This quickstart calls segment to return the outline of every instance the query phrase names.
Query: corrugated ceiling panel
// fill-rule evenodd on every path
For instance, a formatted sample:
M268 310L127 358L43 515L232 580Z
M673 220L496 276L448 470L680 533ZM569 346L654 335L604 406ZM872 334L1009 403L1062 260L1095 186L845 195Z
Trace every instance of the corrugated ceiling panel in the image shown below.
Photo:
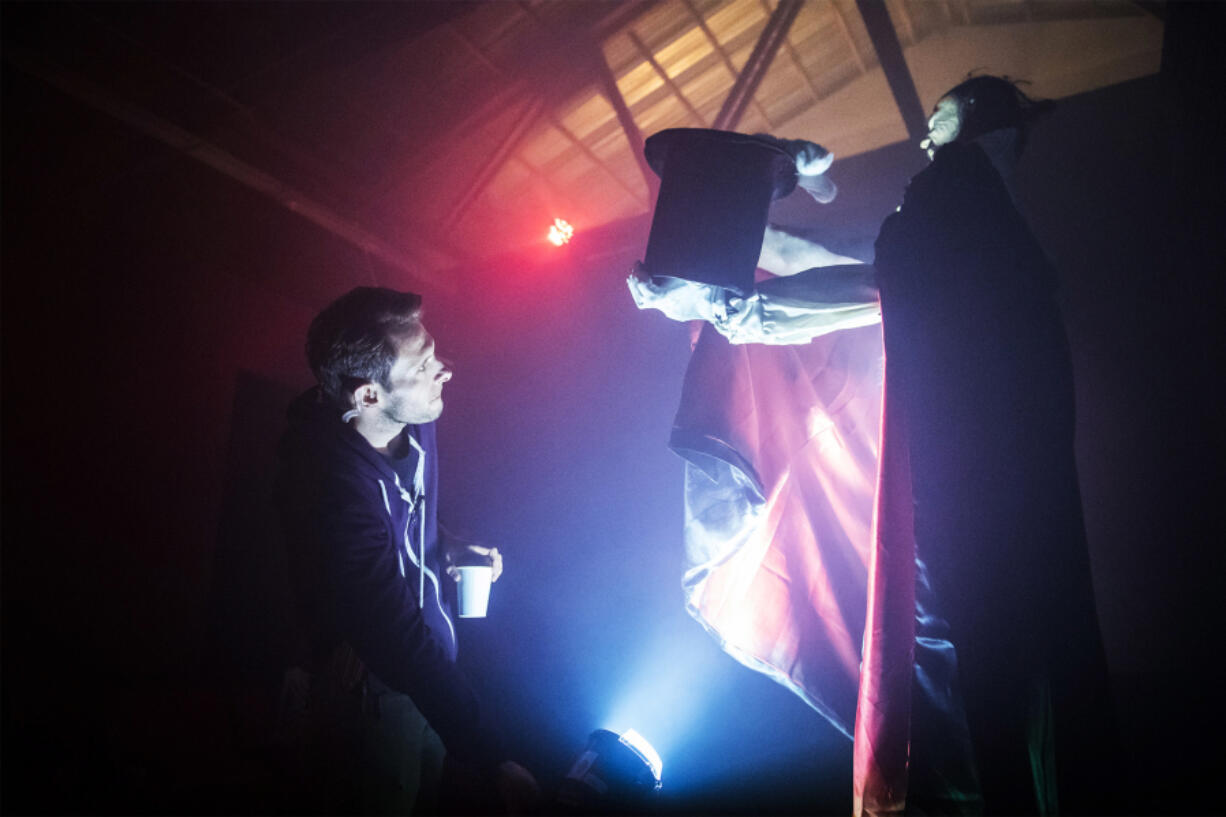
M636 111L635 118L638 125L645 138L658 131L669 128L678 127L700 127L698 123L693 122L688 113L671 98L663 98L639 111Z
M755 42L768 18L768 13L757 0L732 0L707 17L707 25L726 49L734 49L746 44ZM744 63L744 59L738 60L734 58L733 62L739 71Z
M654 69L647 62L639 62L629 71L620 76L617 81L618 87L626 103L630 107L640 104L649 96L662 90L666 90L664 81Z
M557 161L567 150L572 149L572 145L559 130L546 124L528 137L516 153L533 167L544 168Z
M507 162L495 177L494 181L487 190L487 194L491 200L506 205L519 201L526 191L532 188L536 188L541 182L539 171L521 160L513 158Z
M591 90L585 98L581 98L565 112L559 112L562 123L572 134L585 142L611 121L615 121L615 114L608 100L603 95Z
M706 63L711 63L715 55L709 41L700 29L696 27L661 47L656 47L654 51L655 59L670 77L677 78L689 70L710 67Z

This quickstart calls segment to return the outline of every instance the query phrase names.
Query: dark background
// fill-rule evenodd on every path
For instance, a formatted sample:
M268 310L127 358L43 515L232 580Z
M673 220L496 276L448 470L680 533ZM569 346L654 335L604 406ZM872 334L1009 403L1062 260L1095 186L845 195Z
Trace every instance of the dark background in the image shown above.
M283 548L268 502L274 448L286 402L311 381L300 352L307 322L327 301L356 284L404 286L400 274L243 187L59 92L5 61L3 74L3 808L6 813L270 813L280 801L269 777L266 741L290 628ZM508 572L496 588L489 619L461 623L462 661L502 720L519 757L551 788L594 727L637 727L665 755L664 811L845 814L850 805L850 744L796 698L724 656L680 607L681 462L664 448L688 354L687 328L635 310L622 280L647 240L642 219L582 236L560 253L508 256L454 272L454 292L426 292L426 323L456 369L439 429L445 519L505 552ZM1215 812L1221 678L1211 667L1221 647L1221 342L1222 210L1220 5L1169 5L1163 74L1071 98L1036 132L1018 179L1027 216L1063 275L1062 301L1077 373L1081 475L1100 611L1129 765L1119 777L1138 813ZM912 145L897 145L835 163L841 198L826 211L806 202L782 202L776 214L862 254L923 158ZM25 8L4 4L5 38L25 22Z

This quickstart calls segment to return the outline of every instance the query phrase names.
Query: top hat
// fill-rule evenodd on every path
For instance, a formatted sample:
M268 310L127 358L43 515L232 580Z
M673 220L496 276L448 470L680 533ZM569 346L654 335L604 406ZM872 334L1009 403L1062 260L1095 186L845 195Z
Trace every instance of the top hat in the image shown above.
M724 287L744 296L752 291L771 201L789 194L797 184L796 160L771 138L710 129L670 129L656 133L645 141L644 158L661 179L644 262L648 275L669 276Z

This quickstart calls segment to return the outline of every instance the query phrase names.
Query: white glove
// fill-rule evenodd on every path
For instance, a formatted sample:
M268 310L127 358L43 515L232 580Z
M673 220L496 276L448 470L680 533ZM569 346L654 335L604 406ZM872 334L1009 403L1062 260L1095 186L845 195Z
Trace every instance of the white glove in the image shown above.
M792 140L787 149L795 158L798 175L797 185L807 192L820 203L830 203L837 196L837 187L825 174L833 162L833 153L815 143L799 140ZM800 145L794 154L792 146Z
M837 194L837 186L825 174L831 166L834 158L832 153L821 145L810 141L781 139L768 134L758 133L755 137L768 139L774 142L794 159L798 175L797 185L806 191L817 201L824 204L833 201Z
M795 159L798 174L802 176L814 176L821 175L827 172L831 166L834 158L832 153L823 147L815 143L802 140L789 140L785 148Z
M658 309L671 319L678 321L702 320L716 323L726 317L725 290L721 287L668 276L656 276L654 281L641 264L637 262L626 282L639 309Z

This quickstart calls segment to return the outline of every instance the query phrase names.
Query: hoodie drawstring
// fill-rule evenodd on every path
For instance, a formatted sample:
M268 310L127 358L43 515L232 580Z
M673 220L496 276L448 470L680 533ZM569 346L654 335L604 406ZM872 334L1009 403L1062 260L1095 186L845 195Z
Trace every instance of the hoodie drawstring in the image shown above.
M414 492L410 493L402 485L398 474L393 473L396 488L402 500L409 506L410 516L404 531L404 551L418 570L419 578L418 595L419 609L425 609L425 584L427 573L434 585L438 608L449 628L453 643L456 639L455 627L442 604L442 592L438 579L426 564L425 546L426 542L426 497L424 481L425 467L425 450L411 435L407 438L419 455L414 477ZM414 513L418 518L418 546L416 555L412 546L410 528ZM391 509L386 486L383 481L379 480L386 510L391 517ZM403 559L398 550L401 566L401 574L405 575Z
M417 454L417 462L414 477L414 490L416 494L416 504L412 505L419 518L419 562L422 568L419 572L419 598L424 604L425 581L425 551L426 526L425 513L426 509L424 477L425 471L425 450L410 433L407 437Z

